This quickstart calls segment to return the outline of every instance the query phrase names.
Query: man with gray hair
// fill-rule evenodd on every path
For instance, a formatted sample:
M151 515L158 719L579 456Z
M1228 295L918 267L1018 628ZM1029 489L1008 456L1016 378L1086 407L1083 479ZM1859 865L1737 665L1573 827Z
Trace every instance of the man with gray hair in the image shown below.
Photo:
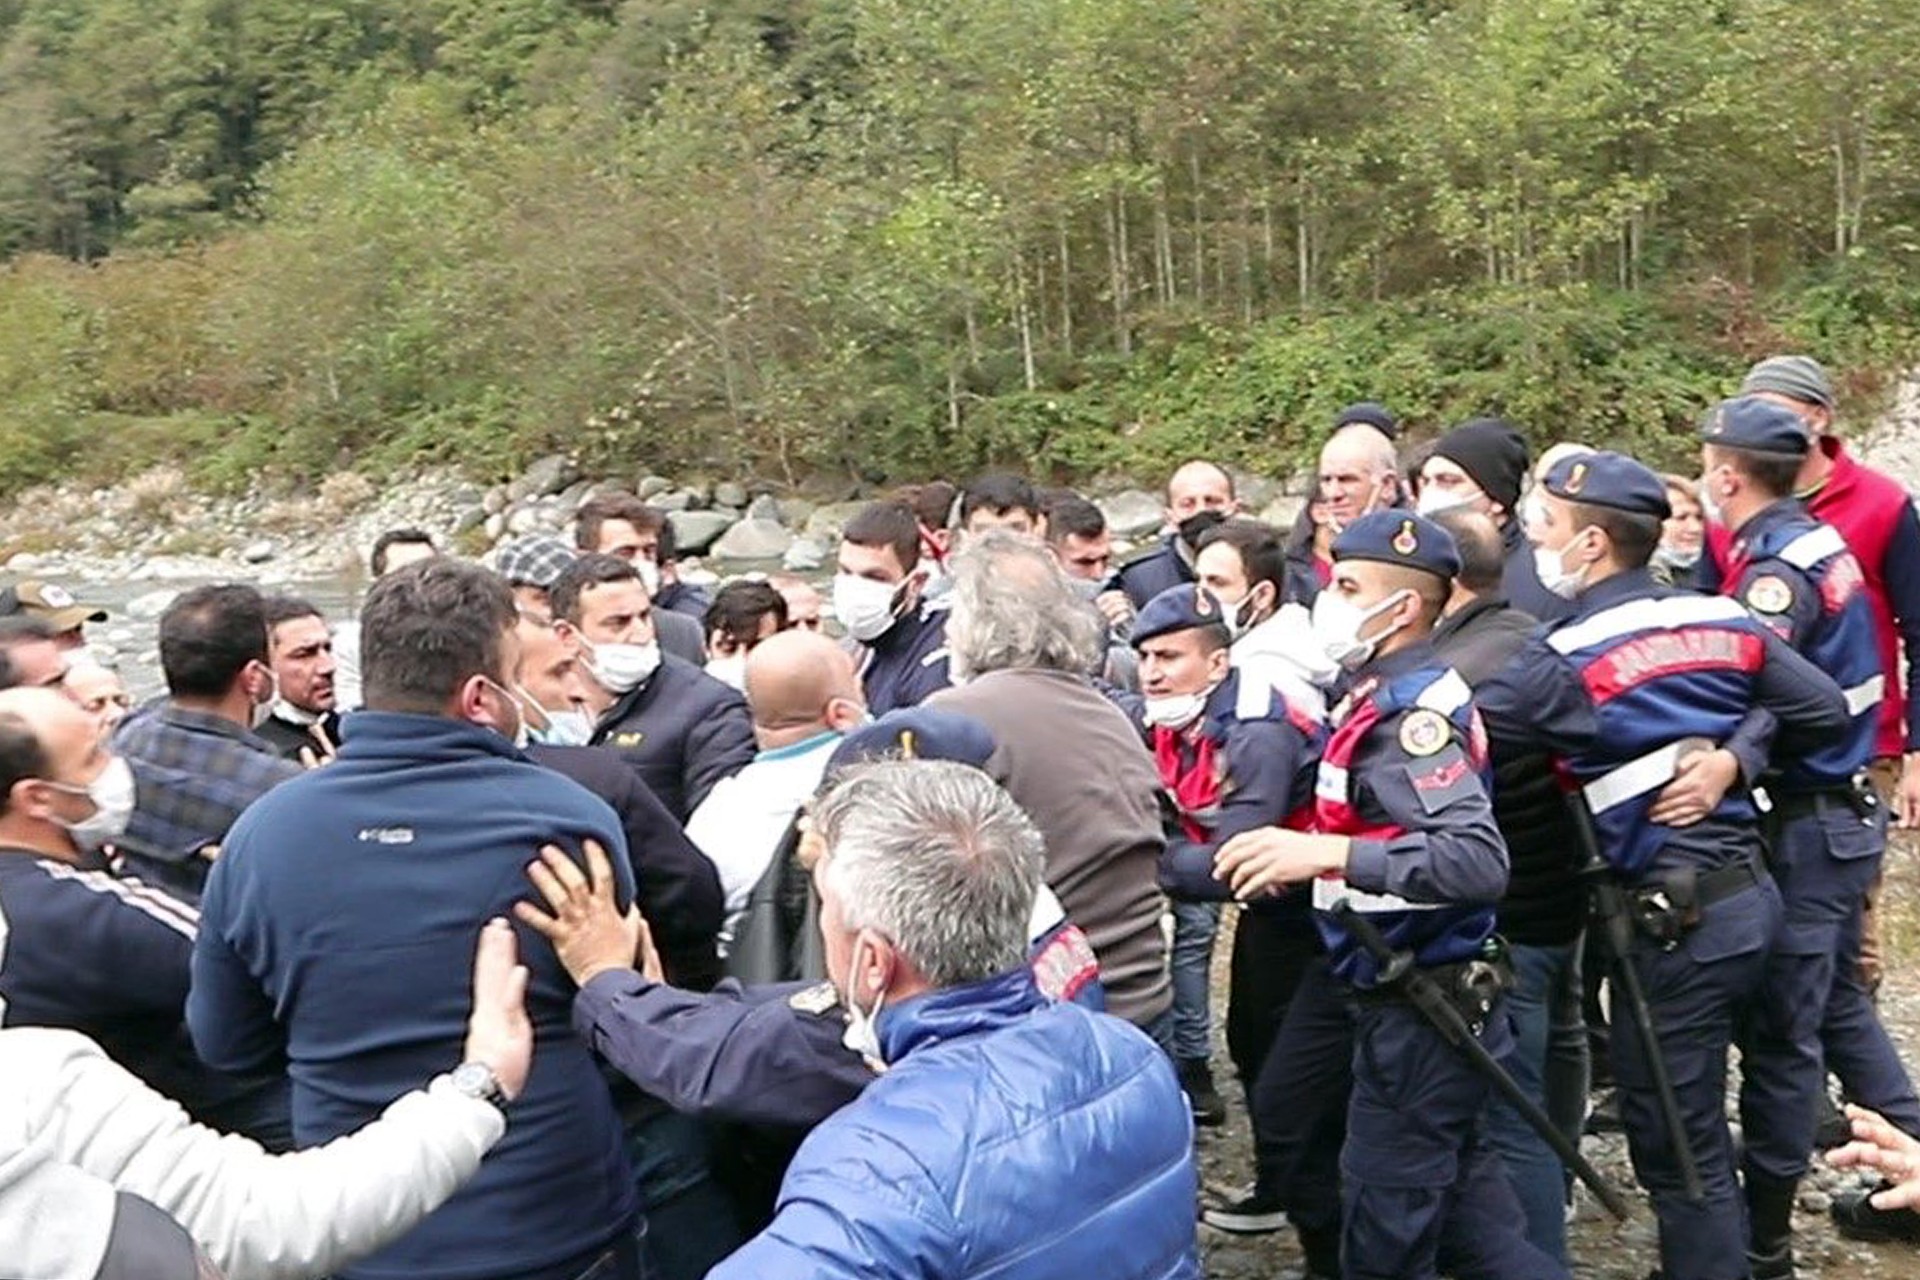
M1086 674L1098 664L1103 647L1098 620L1085 608L1051 552L1037 541L989 532L956 557L947 632L953 670L964 685L937 693L927 704L972 716L987 725L998 745L986 768L1038 826L1045 840L1044 879L1094 946L1111 1010L1166 1043L1171 999L1166 940L1159 923L1166 906L1155 876L1163 845L1157 768L1127 716L1095 688Z
M829 972L850 1013L846 1042L885 1070L860 1096L813 1131L787 1171L772 1224L709 1274L713 1277L916 1275L930 1277L998 1276L1013 1280L1079 1274L1150 1280L1199 1276L1193 1210L1196 1185L1190 1126L1170 1064L1149 1040L1117 1020L1042 996L1025 962L1029 918L1040 880L1041 834L1005 793L976 769L944 761L893 761L863 767L846 775L813 811L824 851L814 870Z

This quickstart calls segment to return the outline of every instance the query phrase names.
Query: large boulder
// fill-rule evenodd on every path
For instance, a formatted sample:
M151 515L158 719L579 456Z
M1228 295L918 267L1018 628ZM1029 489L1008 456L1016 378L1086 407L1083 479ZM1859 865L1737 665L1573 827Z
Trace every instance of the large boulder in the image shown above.
M777 559L785 554L794 541L793 535L776 521L748 517L733 525L712 544L711 554L719 559L736 561Z
M781 503L769 494L762 494L752 499L746 510L746 514L749 518L784 523L785 517Z
M639 480L635 492L641 499L650 501L672 489L673 485L672 481L665 477L649 474Z
M551 454L538 459L508 486L508 496L514 501L557 494L579 478L579 468L573 460L563 455Z
M1159 497L1138 489L1124 490L1098 502L1113 536L1128 539L1139 539L1160 529L1165 519L1165 505Z
M789 572L802 573L817 571L824 567L828 551L817 540L802 536L791 543L783 557L782 567Z
M1234 482L1236 496L1242 511L1250 513L1259 512L1282 493L1283 487L1279 482L1249 473L1235 471L1231 473Z
M806 537L824 545L831 545L838 542L842 528L850 519L868 504L864 502L844 502L824 505L814 510L805 521L804 532Z
M726 512L674 510L667 514L673 529L677 548L681 554L701 554L713 545L734 523L734 518Z
M746 489L736 482L726 481L715 485L712 494L712 501L717 505L738 510L746 506L749 499Z

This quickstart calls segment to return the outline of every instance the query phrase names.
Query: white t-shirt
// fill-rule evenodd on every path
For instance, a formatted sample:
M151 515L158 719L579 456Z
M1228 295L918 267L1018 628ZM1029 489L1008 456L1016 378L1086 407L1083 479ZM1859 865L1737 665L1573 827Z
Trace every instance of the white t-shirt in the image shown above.
M841 734L826 732L789 746L762 752L738 773L717 783L690 817L685 828L688 838L715 864L725 897L727 920L722 939L731 938L732 928L801 805L816 793Z

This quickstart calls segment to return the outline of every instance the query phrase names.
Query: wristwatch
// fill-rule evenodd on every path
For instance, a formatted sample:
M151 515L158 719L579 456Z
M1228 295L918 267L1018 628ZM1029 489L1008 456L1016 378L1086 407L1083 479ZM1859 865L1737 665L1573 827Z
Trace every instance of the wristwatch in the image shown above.
M509 1102L498 1079L490 1066L481 1061L468 1061L455 1068L448 1079L454 1089L468 1096L491 1104L504 1114Z

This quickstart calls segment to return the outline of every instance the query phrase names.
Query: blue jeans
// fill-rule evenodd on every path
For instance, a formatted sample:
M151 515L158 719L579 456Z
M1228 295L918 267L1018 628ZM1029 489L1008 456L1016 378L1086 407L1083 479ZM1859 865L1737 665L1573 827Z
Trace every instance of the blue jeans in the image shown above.
M1514 1051L1505 1065L1520 1088L1543 1108L1558 1130L1577 1146L1583 1128L1588 1076L1587 1039L1583 1016L1578 942L1554 946L1513 945L1510 952L1517 983L1506 1000L1514 1032ZM1536 1248L1565 1265L1567 1261L1565 1233L1566 1174L1560 1158L1507 1104L1497 1099L1489 1103L1484 1119L1485 1144L1503 1160L1526 1219L1526 1237Z
M1173 991L1172 1055L1177 1061L1204 1060L1210 1057L1210 971L1213 946L1220 919L1220 904L1174 901L1171 905L1175 923L1171 956L1171 980Z
M745 1242L728 1196L710 1175L707 1128L698 1118L663 1109L627 1119L627 1146L644 1212L643 1227L637 1235L641 1265L639 1275L650 1280L696 1280Z

